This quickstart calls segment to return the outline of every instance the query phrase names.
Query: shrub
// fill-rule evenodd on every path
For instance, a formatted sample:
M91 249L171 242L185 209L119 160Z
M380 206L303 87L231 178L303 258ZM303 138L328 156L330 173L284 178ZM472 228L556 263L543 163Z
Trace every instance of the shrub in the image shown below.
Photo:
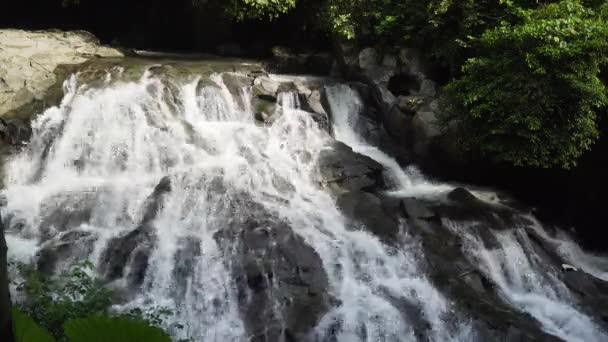
M599 78L600 68L605 63L608 50L608 24L602 15L574 0L566 0L532 9L514 9L519 19L515 24L506 22L484 33L481 38L482 51L480 57L470 58L463 67L463 76L451 82L446 89L451 101L443 121L444 125L454 124L460 135L460 143L465 150L477 152L497 160L524 166L569 168L576 165L577 160L597 139L599 134L596 122L596 111L608 103L606 88Z

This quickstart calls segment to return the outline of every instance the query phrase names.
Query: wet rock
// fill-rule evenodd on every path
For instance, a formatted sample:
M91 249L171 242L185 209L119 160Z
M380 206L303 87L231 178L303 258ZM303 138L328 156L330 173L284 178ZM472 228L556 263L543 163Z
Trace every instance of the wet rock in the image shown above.
M423 203L415 198L406 198L402 200L400 204L406 218L420 219L425 220L433 220L438 219L438 215L433 212Z
M608 327L608 282L601 280L581 271L568 271L563 274L563 278L566 285L571 291L577 294L584 310L588 311L591 315L596 317L599 324L603 325L606 330Z
M325 108L322 103L322 98L321 91L317 90L313 90L309 96L308 95L307 100L306 102L308 107L314 112L321 115L328 116L328 114Z
M530 224L526 217L519 214L511 208L483 201L464 188L457 188L449 193L447 197L449 201L442 203L437 203L433 208L440 216L458 221L472 221L479 222L489 229L512 229L513 227Z
M222 79L225 85L228 90L232 95L240 108L243 109L245 108L245 103L242 97L242 93L243 89L250 88L252 84L252 79L249 77L239 73L226 72L222 74Z
M280 86L280 83L273 80L270 77L264 76L258 77L254 80L253 87L253 95L265 99L269 101L276 101L276 97Z
M256 120L265 124L271 124L272 122L271 118L272 118L276 111L276 102L269 100L269 98L259 96L253 99L253 106L255 118Z
M345 217L350 218L355 226L360 225L377 236L383 241L388 244L395 244L399 230L399 223L391 213L386 211L380 198L370 193L359 191L355 191L340 195L337 200L337 205Z
M96 201L96 195L90 192L77 193L75 192L65 196L53 196L47 199L44 204L40 209L41 219L39 226L39 230L41 234L41 239L43 242L54 237L57 233L69 231L79 227L83 224L90 222Z
M31 129L30 125L26 122L22 120L18 119L4 119L0 118L0 141L10 145L16 146L20 146L26 143L30 139L31 135Z
M478 270L478 265L472 263L463 252L461 236L442 226L441 222L417 220L408 220L410 232L421 239L421 245L426 264L426 271L429 278L438 289L450 299L455 307L473 322L475 332L479 341L505 341L509 338L517 338L521 336L524 341L558 341L560 340L544 332L538 322L528 315L514 308L506 302L496 289L491 280ZM517 331L508 331L512 326L517 327Z
M83 261L93 252L96 236L90 232L80 231L71 231L54 240L45 243L41 248L36 257L37 261L37 270L42 273L48 275L54 275L59 262L63 262L67 266L73 263Z
M177 285L175 289L176 293L176 298L181 301L185 296L188 284L192 277L198 260L202 254L201 243L199 238L191 236L191 237L181 239L178 243L178 250L175 256L175 265L173 271L173 275Z
M298 88L294 82L283 82L285 83L281 83L278 88L277 93L296 93L298 92Z
M226 228L216 234L216 240L233 261L233 276L236 282L239 296L239 304L251 340L260 341L277 341L281 340L296 341L303 340L328 309L330 300L328 293L328 280L319 255L299 236L293 232L289 225L259 205L241 200L241 204L235 203L235 209L244 205L247 209L241 208L239 217L235 217Z
M108 244L106 249L102 254L100 264L100 272L107 281L112 281L122 278L125 274L125 270L128 266L129 273L127 275L128 284L132 287L138 287L142 285L148 266L148 261L152 251L156 245L156 234L152 222L156 217L161 208L163 199L165 194L171 191L171 182L169 177L163 177L155 188L153 192L148 198L144 206L144 213L140 225L135 229L122 236L111 239Z
M335 190L340 191L352 191L380 189L384 187L384 183L382 175L383 169L382 165L370 158L355 152L346 144L336 141L328 148L322 151L319 157L319 168L322 182L328 185Z

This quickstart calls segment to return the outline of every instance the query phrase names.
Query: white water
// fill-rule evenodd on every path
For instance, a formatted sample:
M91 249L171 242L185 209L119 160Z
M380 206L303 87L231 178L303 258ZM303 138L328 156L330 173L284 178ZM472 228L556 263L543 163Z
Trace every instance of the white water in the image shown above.
M217 85L198 89L198 78L178 84L177 102L167 102L167 84L147 74L136 82L110 82L103 88L79 87L75 76L67 84L65 97L60 107L48 109L36 119L29 148L8 163L3 216L12 222L7 239L12 259L30 261L38 250L64 237L64 229L87 232L95 238L91 251L77 243L73 255L61 261L59 269L84 256L100 267L103 253L111 239L132 231L140 225L148 197L163 177L170 177L171 188L151 226L159 240L151 254L141 289L119 308L167 306L176 312L170 323L184 324L185 328L171 330L179 338L192 337L196 341L246 341L248 336L239 308L230 255L219 246L214 235L226 226L225 222L244 213L226 209L243 194L290 224L291 228L318 252L328 277L330 293L338 303L325 314L312 334L312 339L344 341L416 341L415 321L423 320L429 328L424 334L429 341L472 341L477 336L469 324L427 278L419 262L425 257L416 239L402 232L403 248L389 248L364 230L349 230L331 195L318 186L316 158L332 139L299 107L297 96L288 93L280 95L277 118L269 128L254 123L248 88L241 91L236 100L217 74L210 77ZM468 251L484 268L513 305L537 318L550 333L572 340L600 341L604 336L585 315L578 311L561 283L528 259L516 232L499 236L501 250L487 251L473 235L464 235ZM385 166L396 188L392 196L435 196L454 187L430 182L414 170L403 171L395 160L367 143L357 134L362 104L358 94L346 85L328 87L335 137ZM191 255L188 266L189 273L176 277L176 256L194 244L200 249L200 255ZM59 217L76 216L83 206L91 209L89 216L65 228ZM129 265L123 277L112 284L118 288L127 286ZM214 181L219 178L225 189L217 191ZM403 309L403 304L417 308L415 314Z
M141 291L121 308L166 306L175 310L174 321L185 325L185 329L173 332L179 337L192 337L199 341L241 341L247 336L238 310L235 285L230 273L230 264L213 237L222 221L239 214L222 212L220 204L243 191L288 222L319 254L329 278L330 292L342 305L331 309L324 317L315 332L318 338L328 337L331 329L339 341L394 341L415 340L413 326L406 315L393 303L404 301L420 309L419 315L429 323L431 339L439 341L455 340L468 329L446 327L445 318L457 319L446 300L428 281L418 267L415 255L408 250L392 251L367 232L348 230L331 196L317 186L315 159L331 138L305 112L298 109L295 95L284 94L280 100L282 116L269 128L257 126L249 109L247 91L243 92L245 108L239 108L218 75L212 77L219 87L206 87L196 94L197 80L180 85L178 107L165 101L166 88L160 80L147 75L137 82L115 82L99 89L77 88L77 78L70 79L62 106L49 109L36 120L30 148L7 165L6 214L10 213L11 222L22 222L19 238L34 241L60 239L64 227L52 225L49 232L42 231L41 224L55 212L70 216L83 201L92 208L90 217L70 229L91 232L95 237L94 250L82 252L97 265L109 240L135 229L141 220L146 200L162 177L170 176L172 189L152 224L159 241L152 253ZM192 273L183 281L186 289L176 294L177 280L174 275L176 253L183 249L184 240L199 241L201 255L192 260ZM212 193L210 182L218 175L227 187L226 193ZM293 192L275 184L277 177L288 182ZM12 249L16 249L17 237L8 239ZM124 285L127 279L116 281L116 286Z
M390 172L390 180L395 184L395 188L389 192L396 197L420 196L431 196L455 189L452 186L444 184L436 184L421 176L415 168L405 170L400 166L396 160L377 148L366 142L357 131L360 127L361 116L364 109L364 105L357 91L346 85L341 84L332 86L326 88L328 95L329 104L331 108L334 132L336 139L343 142L351 147L354 151L367 156L375 160L384 166Z
M501 295L509 302L517 308L528 313L540 322L545 331L567 341L587 342L608 340L608 335L595 324L592 318L581 311L575 298L565 285L559 278L560 269L538 255L523 226L505 231L492 231L492 235L498 243L498 247L491 248L486 246L481 238L472 231L478 223L472 222L459 223L447 221L443 224L455 233L464 237L464 248L473 262L498 286ZM478 229L491 229L483 226Z

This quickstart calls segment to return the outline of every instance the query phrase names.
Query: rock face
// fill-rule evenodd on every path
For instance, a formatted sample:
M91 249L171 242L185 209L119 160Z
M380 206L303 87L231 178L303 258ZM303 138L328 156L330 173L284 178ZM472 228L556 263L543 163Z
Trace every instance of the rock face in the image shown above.
M304 341L330 306L330 297L328 293L328 279L319 256L300 236L294 233L288 224L259 204L249 200L247 194L242 194L239 201L229 204L241 214L227 220L225 228L217 233L215 237L218 243L233 261L232 273L237 287L240 309L251 341Z
M420 55L415 49L407 49L381 54L375 48L369 47L360 51L356 57L351 56L346 58L349 63L350 73L367 84L371 88L372 100L378 111L378 118L385 130L400 149L405 149L423 159L432 158L431 153L435 151L434 147L435 139L441 135L437 125L437 114L439 110L438 99L440 95L437 85L427 77L423 69ZM437 153L445 153L443 149Z
M349 192L363 190L370 190L382 188L384 184L382 177L383 167L378 163L369 157L356 153L348 146L343 143L335 141L333 145L322 151L319 160L319 167L321 178L321 182L326 184L332 189L344 192L345 191Z
M57 66L65 64L79 64L96 57L121 57L122 53L117 50L100 45L99 41L90 33L82 31L69 32L55 31L43 31L35 32L16 30L0 30L0 117L35 100L41 100L45 97L47 89L59 81L53 72Z

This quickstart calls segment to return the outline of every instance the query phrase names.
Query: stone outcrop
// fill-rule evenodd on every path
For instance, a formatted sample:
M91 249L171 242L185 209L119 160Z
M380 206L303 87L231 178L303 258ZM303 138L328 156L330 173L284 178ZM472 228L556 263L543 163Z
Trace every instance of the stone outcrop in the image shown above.
M118 50L100 45L96 37L89 33L84 31L65 32L61 31L44 31L0 30L0 117L34 101L39 101L43 100L49 88L59 81L54 73L57 66L68 64L81 64L92 58L103 57L120 57L124 55Z
M406 149L421 158L430 158L436 140L441 134L437 124L440 92L436 83L426 75L420 55L416 50L404 48L398 51L383 53L372 47L367 47L354 56L346 57L350 75L364 82L370 87L373 103L377 109L379 120L387 133L401 149Z

